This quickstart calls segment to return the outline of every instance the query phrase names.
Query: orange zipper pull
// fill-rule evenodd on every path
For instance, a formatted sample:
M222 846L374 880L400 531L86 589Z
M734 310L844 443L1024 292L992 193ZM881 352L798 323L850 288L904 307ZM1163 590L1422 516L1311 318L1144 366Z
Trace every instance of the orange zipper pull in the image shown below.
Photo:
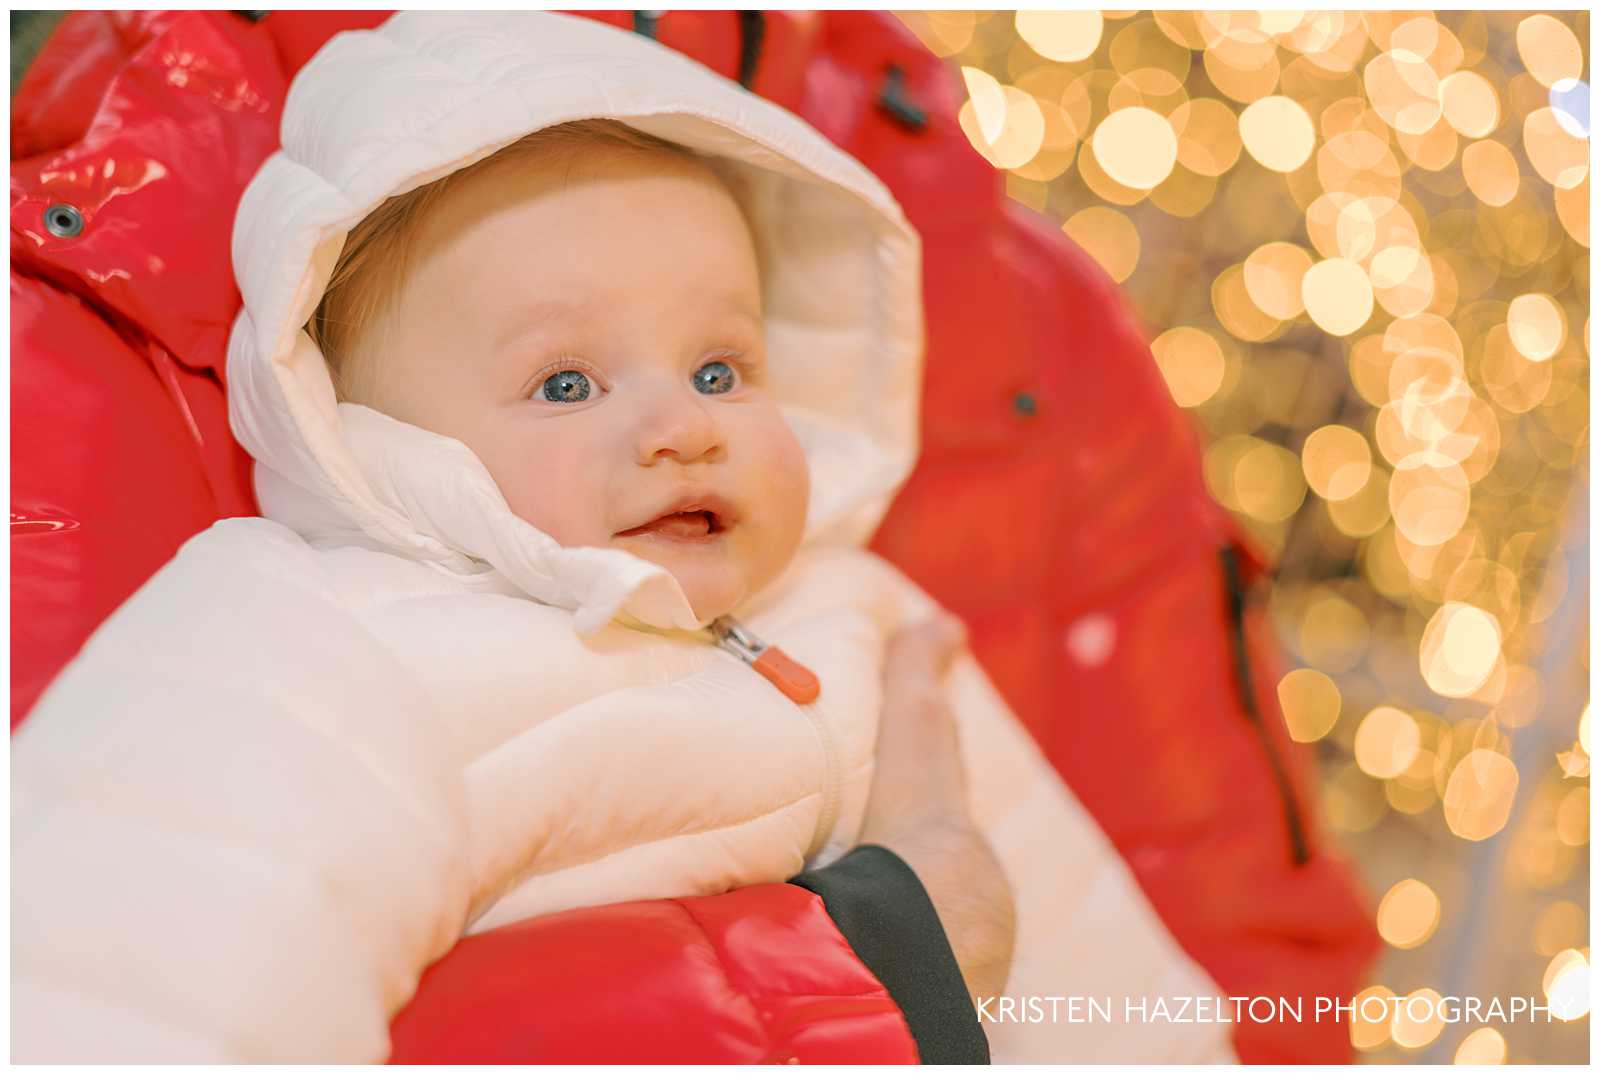
M722 616L708 625L718 645L748 664L794 702L803 705L816 701L820 694L820 682L815 674L776 646L763 642L730 616Z
M752 665L755 670L764 676L789 698L799 704L808 704L816 700L820 693L820 684L816 675L776 646L768 645Z

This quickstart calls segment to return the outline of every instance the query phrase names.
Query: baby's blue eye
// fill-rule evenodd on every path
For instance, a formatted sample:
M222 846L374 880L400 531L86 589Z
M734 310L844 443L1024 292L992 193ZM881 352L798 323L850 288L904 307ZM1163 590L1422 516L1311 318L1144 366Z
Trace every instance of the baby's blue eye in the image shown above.
M696 389L704 394L721 394L729 391L735 386L736 374L730 365L721 361L712 361L697 369L693 379Z
M543 384L542 394L545 399L554 402L580 402L590 395L590 383L585 374L575 370L563 370L547 378Z

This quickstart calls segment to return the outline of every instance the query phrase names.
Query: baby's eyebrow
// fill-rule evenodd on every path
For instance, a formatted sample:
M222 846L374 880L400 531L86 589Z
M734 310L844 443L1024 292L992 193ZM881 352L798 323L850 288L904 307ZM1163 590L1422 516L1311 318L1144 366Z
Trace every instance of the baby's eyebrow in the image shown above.
M493 345L495 349L499 350L526 335L565 315L580 314L595 304L595 298L589 297L574 300L555 298L537 300L518 306L510 316L503 329L497 336Z

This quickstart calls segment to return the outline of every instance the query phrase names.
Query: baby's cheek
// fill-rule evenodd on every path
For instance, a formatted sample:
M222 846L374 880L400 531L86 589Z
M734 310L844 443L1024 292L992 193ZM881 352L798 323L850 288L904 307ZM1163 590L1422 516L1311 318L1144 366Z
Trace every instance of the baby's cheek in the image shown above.
M581 486L561 480L561 462L559 458L543 458L537 451L512 449L498 452L490 471L513 514L547 534L560 544L569 547L596 543L595 525L590 525L588 497L578 494Z
M761 480L770 501L768 508L774 525L773 544L792 553L803 533L810 495L810 473L807 459L799 442L780 414L769 436Z

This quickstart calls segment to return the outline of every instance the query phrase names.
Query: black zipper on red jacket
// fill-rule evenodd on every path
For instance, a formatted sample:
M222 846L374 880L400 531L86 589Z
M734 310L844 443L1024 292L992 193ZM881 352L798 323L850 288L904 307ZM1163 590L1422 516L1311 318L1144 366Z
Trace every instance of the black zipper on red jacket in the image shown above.
M1273 741L1258 703L1253 672L1249 657L1244 616L1246 595L1241 576L1237 551L1231 547L1224 547L1220 552L1227 592L1226 596L1230 626L1230 638L1234 660L1235 681L1242 707L1262 745L1279 795L1289 835L1292 861L1298 867L1310 859L1309 846L1303 818L1286 766Z

